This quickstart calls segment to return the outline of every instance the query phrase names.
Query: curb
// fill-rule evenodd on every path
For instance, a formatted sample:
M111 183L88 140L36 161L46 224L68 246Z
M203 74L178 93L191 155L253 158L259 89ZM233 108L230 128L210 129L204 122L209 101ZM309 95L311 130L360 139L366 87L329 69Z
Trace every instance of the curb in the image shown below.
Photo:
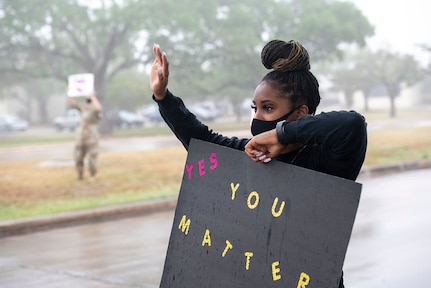
M119 205L115 205L107 207L68 212L53 215L34 217L26 219L12 220L0 222L0 238L37 232L56 228L60 228L73 226L97 222L117 220L124 218L141 216L150 213L171 209L175 209L177 202L177 197L165 199L145 201L137 203ZM358 176L363 178L372 177L412 170L431 168L431 159L416 161L384 166L378 166L362 169Z
M124 218L141 216L147 214L176 208L177 199L169 198L170 199L157 200L153 200L136 203L119 205L68 212L45 216L26 218L28 219L11 220L0 222L0 238L5 237L37 232L57 228L61 228L97 222L117 220Z
M379 166L375 166L367 168L363 168L360 172L358 178L361 177L363 178L379 176L393 173L397 173L412 170L424 169L431 168L431 159L423 159L425 160L420 160L400 163L391 165Z

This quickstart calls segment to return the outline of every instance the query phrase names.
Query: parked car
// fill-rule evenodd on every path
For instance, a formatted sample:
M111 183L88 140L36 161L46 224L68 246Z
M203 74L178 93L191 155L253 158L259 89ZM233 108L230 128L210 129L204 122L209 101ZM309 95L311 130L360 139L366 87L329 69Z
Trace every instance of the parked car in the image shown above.
M124 110L120 110L118 113L117 121L116 126L120 128L126 128L143 126L144 124L144 120L142 116L136 113Z
M79 127L80 123L80 114L79 110L75 109L69 109L64 116L61 116L54 118L53 123L54 128L59 131L65 130L66 129L72 131Z
M215 102L211 101L207 101L197 104L201 107L207 110L209 115L214 119L218 118L222 116L222 114L221 110L217 106Z
M28 121L24 120L19 117L15 115L4 115L0 116L0 131L25 131L28 129L29 125Z
M150 122L155 123L160 123L165 122L160 114L160 113L157 105L151 104L153 105L148 105L148 106L142 109L143 116Z
M213 112L202 106L197 104L193 105L191 105L188 107L189 111L193 113L199 120L204 121L212 121L216 119L217 117Z

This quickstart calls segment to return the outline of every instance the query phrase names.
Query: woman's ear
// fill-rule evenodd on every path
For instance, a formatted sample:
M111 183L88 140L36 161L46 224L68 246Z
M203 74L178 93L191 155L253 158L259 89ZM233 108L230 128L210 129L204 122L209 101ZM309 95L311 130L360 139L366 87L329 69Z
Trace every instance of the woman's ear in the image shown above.
M309 114L309 110L308 106L304 104L297 108L296 113L296 115L298 118L303 116Z

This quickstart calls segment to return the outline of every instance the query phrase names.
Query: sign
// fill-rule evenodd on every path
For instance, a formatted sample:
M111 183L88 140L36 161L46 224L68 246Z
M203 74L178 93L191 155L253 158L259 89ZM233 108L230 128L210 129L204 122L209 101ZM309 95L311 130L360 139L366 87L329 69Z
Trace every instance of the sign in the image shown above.
M198 140L192 139L187 159L172 228L160 287L234 287L337 288L360 197L362 184L273 160L267 164L257 163L250 159L244 152Z
M71 97L88 96L93 92L94 88L94 74L88 73L84 73L82 74L74 74L69 76L68 79L68 96Z

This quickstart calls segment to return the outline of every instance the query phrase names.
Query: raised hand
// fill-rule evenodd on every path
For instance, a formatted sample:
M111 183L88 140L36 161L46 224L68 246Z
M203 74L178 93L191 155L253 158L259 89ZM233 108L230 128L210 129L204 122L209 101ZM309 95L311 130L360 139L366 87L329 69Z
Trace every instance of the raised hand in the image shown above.
M153 50L155 55L155 59L152 66L150 76L150 87L153 93L154 97L158 100L162 99L166 96L169 74L169 65L166 54L161 52L160 46L154 43Z

